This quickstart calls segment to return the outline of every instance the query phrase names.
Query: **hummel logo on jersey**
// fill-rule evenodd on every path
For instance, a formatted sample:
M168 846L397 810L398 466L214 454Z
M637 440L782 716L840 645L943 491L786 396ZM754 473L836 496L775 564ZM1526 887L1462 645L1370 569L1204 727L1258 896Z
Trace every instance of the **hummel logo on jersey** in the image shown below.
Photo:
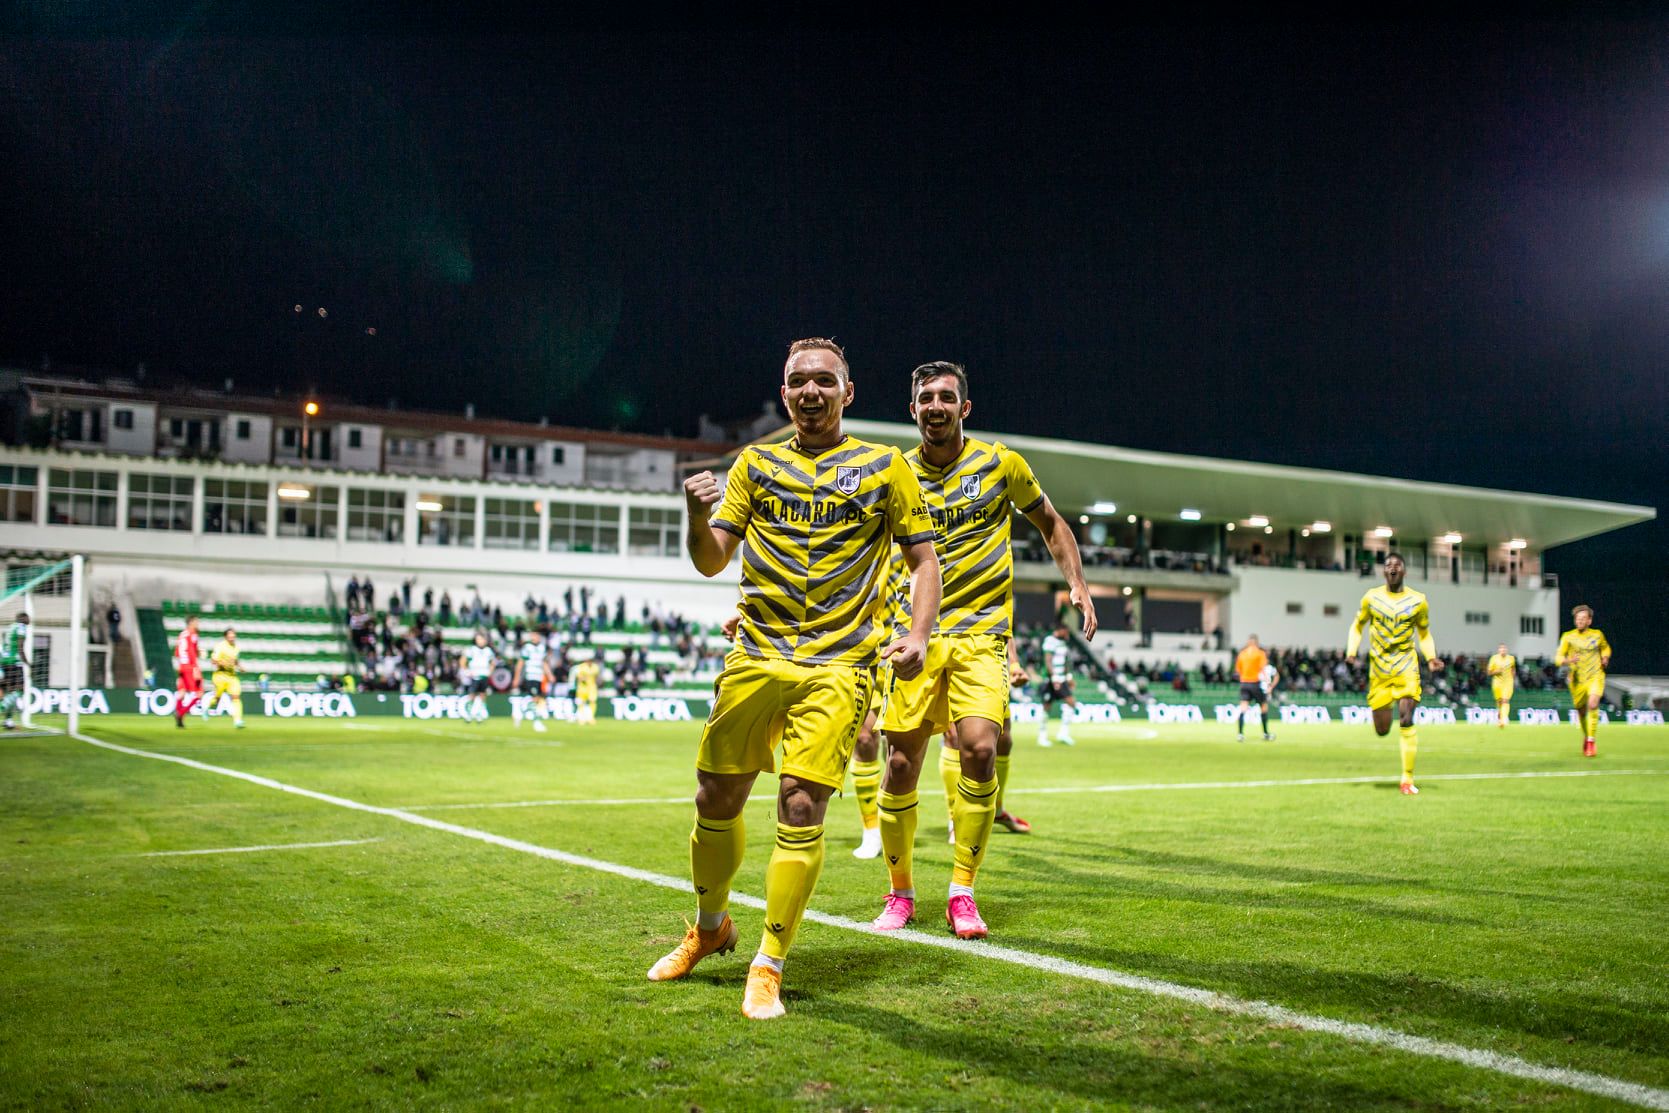
M861 483L861 470L857 467L851 467L837 466L836 487L841 493L849 495L856 493Z
M977 499L980 493L981 485L981 477L977 474L962 476L960 482L961 492L966 499Z

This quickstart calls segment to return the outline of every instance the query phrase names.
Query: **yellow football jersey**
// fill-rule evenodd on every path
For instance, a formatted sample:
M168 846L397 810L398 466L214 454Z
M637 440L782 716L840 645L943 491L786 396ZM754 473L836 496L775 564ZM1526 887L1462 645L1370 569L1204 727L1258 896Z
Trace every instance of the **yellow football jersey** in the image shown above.
M1395 594L1382 585L1364 593L1355 625L1357 629L1366 628L1369 634L1370 674L1391 675L1418 670L1417 644L1429 635L1429 609L1426 597L1422 593L1405 588Z
M239 651L235 645L225 641L221 641L210 654L211 661L216 669L223 672L236 672L238 665Z
M933 531L917 480L897 449L846 437L831 447L814 452L799 449L796 440L746 447L729 471L724 495L710 519L712 525L742 538L742 596L736 645L751 656L780 658L805 665L874 663L886 632L880 614L889 550L933 539Z
M1569 666L1569 683L1573 686L1579 686L1602 674L1605 670L1601 659L1611 656L1611 648L1602 632L1595 627L1584 630L1571 629L1563 633L1557 650L1556 661Z
M919 446L907 455L908 464L920 482L923 496L935 527L935 542L941 564L943 591L937 630L947 635L1008 635L1012 629L1013 563L1011 547L1012 509L1028 514L1044 502L1044 494L1025 458L1000 443L968 437L957 459L940 469L923 460Z
M1513 680L1516 675L1516 657L1510 654L1506 655L1494 654L1489 658L1486 668L1486 672L1493 680Z
M883 588L882 623L886 632L886 638L895 640L907 634L912 624L911 594L913 581L901 551L895 545L889 562L885 584Z

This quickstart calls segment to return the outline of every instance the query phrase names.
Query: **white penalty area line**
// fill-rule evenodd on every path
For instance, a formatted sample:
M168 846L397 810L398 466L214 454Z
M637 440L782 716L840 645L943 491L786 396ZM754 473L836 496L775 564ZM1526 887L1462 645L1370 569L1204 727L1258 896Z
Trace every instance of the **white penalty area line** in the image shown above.
M1242 999L1213 991L992 944L906 929L886 934L893 939L1076 978L1205 1007L1221 1012L1460 1064L1534 1082L1577 1090L1651 1109L1669 1111L1669 1091L1585 1071L1541 1065L1517 1057L1369 1025L1302 1013L1263 1001ZM382 816L581 868L660 886L687 895L692 885L688 880L578 855L450 823L403 809L377 806L182 757L127 747L76 733L72 737L96 747L128 755L177 764L348 809ZM870 936L876 934L868 923L807 909L805 920ZM763 899L734 891L731 902L763 911Z
M1006 790L1006 795L1102 793L1173 790L1197 790L1361 784L1397 784L1401 778L1390 776L1360 776L1238 781L1186 782L1076 786L1017 787ZM1428 775L1417 778L1417 782L1591 777L1608 776L1669 776L1669 769L1659 770L1583 770L1462 773Z
M1396 784L1400 780L1395 775L1236 781L1139 783L1071 786L1013 787L1006 790L1007 795L1055 795L1177 790L1203 790L1361 784ZM694 805L692 795L645 798L553 799L500 802L468 802L403 806L408 811L521 809L548 807L600 807L680 804ZM1419 778L1419 782L1611 776L1669 776L1669 769L1659 770L1591 770L1496 772L1437 774ZM924 798L943 796L926 785L917 789Z
M202 855L249 853L283 850L312 849L362 845L379 842L380 838L365 839L236 847L148 852L133 855L137 857L191 856Z

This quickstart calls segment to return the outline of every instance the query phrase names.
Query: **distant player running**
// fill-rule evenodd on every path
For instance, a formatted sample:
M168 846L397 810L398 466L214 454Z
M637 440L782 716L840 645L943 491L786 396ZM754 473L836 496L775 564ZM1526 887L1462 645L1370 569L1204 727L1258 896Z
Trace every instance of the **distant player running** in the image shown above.
M1041 648L1044 657L1047 680L1043 694L1043 716L1039 723L1038 746L1048 747L1052 744L1048 732L1048 716L1051 705L1059 710L1061 723L1057 738L1064 746L1075 745L1070 730L1070 719L1077 709L1075 686L1070 664L1071 650L1069 630L1062 622L1043 642Z
M544 721L550 717L545 696L549 686L548 644L545 637L537 632L527 632L516 660L511 688L530 700L526 717L532 720L535 732L546 732ZM519 726L523 716L519 704L514 704L513 725Z
M706 956L735 949L739 932L728 914L729 892L744 851L743 812L757 775L777 767L773 751L782 746L774 851L765 871L765 923L758 952L749 966L741 1012L752 1020L782 1017L781 971L823 866L826 802L844 782L880 660L890 658L901 682L919 674L939 602L940 580L932 527L916 478L896 448L856 440L843 432L842 417L854 394L845 354L831 341L816 338L791 345L780 392L796 431L787 442L743 448L721 491L716 477L705 470L686 479L687 550L696 569L708 578L721 574L741 547L742 619L697 750L696 818L688 846L699 918L681 943L648 971L654 982L685 977ZM912 631L883 648L882 601L889 556L894 544L902 548L913 578Z
M483 722L490 716L486 704L486 696L491 684L491 676L498 658L485 633L477 632L470 647L465 650L460 676L460 685L470 697L465 719L475 722Z
M223 634L223 640L211 651L210 659L214 666L212 694L208 703L208 713L213 713L223 698L229 702L232 710L235 729L241 729L245 726L239 674L242 670L235 629L228 627Z
M1419 794L1412 780L1418 743L1413 714L1422 692L1416 647L1434 672L1442 669L1429 628L1429 609L1425 595L1405 587L1406 564L1400 553L1388 553L1383 566L1385 585L1365 592L1348 636L1347 657L1357 656L1364 631L1369 632L1369 684L1367 700L1377 735L1388 735L1394 707L1398 715L1402 772L1400 791L1405 795Z
M7 629L0 647L0 714L4 714L4 729L15 729L15 715L21 712L22 701L26 692L25 676L32 663L30 649L30 616L26 613L19 613L14 621Z
M1263 741L1273 740L1268 723L1268 690L1265 685L1265 670L1272 671L1266 652L1260 647L1257 635L1250 635L1243 649L1237 654L1234 664L1236 675L1240 683L1239 706L1236 719L1237 727L1237 741L1244 742L1244 728L1246 715L1252 704L1258 705Z
M1016 512L1025 515L1041 534L1083 618L1084 636L1094 637L1096 619L1071 526L1054 509L1025 459L1005 445L966 436L962 424L972 409L965 370L955 363L934 361L912 371L910 408L922 442L906 456L936 527L935 545L943 572L943 596L924 668L918 677L897 676L887 693L880 722L889 747L880 799L882 843L892 886L874 926L878 930L898 930L913 920L915 905L912 859L917 817L917 785L928 741L954 726L960 769L952 815L955 846L945 916L958 938L983 938L989 933L974 900L974 883L988 848L1007 764L996 759L1001 732L1009 717L1009 642L1013 626L1012 520Z
M1592 626L1593 610L1586 605L1578 605L1573 611L1574 629L1563 633L1556 653L1555 664L1568 669L1567 683L1572 699L1573 711L1583 732L1582 754L1587 757L1596 757L1596 735L1600 701L1603 696L1612 650L1603 633Z
M1496 653L1488 660L1486 668L1491 680L1492 691L1498 714L1498 726L1504 730L1509 720L1510 705L1514 692L1517 662L1505 643L1500 643Z
M177 675L174 715L178 727L183 728L185 716L198 706L203 697L203 683L201 673L201 653L198 634L199 622L197 616L193 615L186 620L185 628L175 643L174 665Z

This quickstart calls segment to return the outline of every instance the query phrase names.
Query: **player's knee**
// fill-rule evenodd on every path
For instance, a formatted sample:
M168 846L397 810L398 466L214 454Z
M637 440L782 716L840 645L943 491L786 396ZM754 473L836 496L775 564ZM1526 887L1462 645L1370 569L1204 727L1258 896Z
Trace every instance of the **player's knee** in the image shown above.
M779 796L778 820L790 826L803 827L813 826L822 822L828 790L801 782L790 784L784 783Z
M854 756L855 760L866 762L873 762L878 757L880 737L878 732L869 728L862 728L858 734L854 748Z
M919 776L920 760L919 754L914 755L903 747L893 746L889 751L886 761L886 770L889 786L911 786Z

